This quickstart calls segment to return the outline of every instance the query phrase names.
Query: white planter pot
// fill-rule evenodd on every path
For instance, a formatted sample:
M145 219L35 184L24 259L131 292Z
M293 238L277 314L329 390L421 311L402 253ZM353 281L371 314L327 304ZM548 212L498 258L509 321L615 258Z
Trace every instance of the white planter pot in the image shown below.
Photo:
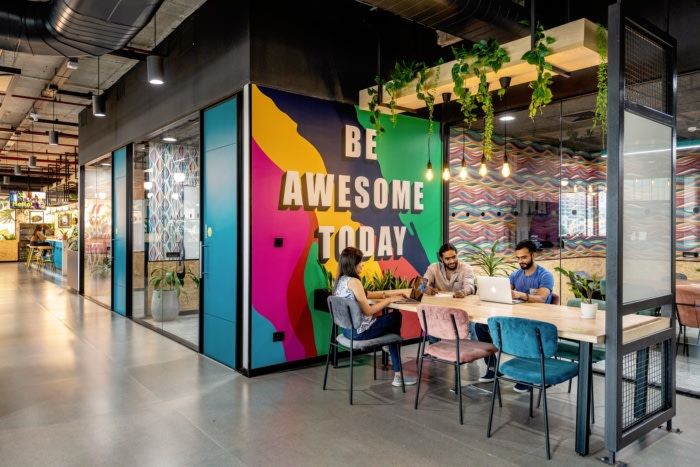
M62 267L61 271L63 276L67 276L68 251L68 241L63 240L62 245Z
M179 300L175 291L161 291L157 290L153 292L150 312L154 321L171 321L177 319L179 312Z
M65 247L64 252L66 256L64 260L63 269L65 272L67 277L66 284L68 288L77 291L78 287L78 279L79 263L78 265L79 251L73 251Z
M581 303L581 318L586 319L595 319L597 313L598 307L598 303L587 304L589 303Z

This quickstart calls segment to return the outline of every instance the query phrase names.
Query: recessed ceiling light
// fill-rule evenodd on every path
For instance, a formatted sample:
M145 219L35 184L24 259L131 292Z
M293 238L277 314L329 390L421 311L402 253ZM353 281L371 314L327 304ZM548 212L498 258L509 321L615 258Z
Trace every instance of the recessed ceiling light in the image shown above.
M499 118L500 121L511 121L515 120L515 117L511 115L504 115Z
M174 137L170 136L167 136L162 138L162 141L167 142L175 142L178 140Z

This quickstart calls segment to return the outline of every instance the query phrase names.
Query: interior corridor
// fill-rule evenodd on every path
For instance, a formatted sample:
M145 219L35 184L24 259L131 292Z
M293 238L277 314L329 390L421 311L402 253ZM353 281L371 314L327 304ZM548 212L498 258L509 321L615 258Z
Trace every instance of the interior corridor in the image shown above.
M426 363L421 403L417 411L413 409L414 387L405 394L388 384L389 372L379 372L380 381L373 381L370 360L365 357L356 374L356 406L347 405L346 368L329 371L329 391L321 391L323 365L249 379L175 342L68 291L37 270L27 271L22 264L0 264L0 466L48 465L368 465L601 465L597 458L604 454L603 429L603 378L595 376L596 425L592 426L591 456L582 459L573 452L575 395L566 393L566 384L548 390L553 459L546 462L541 411L529 418L527 408L528 397L504 387L504 407L496 410L492 440L485 437L489 397L470 390L464 400L465 425L458 424L455 396L448 390L453 378L447 370ZM657 429L645 438L643 452L636 444L620 452L620 459L632 465L696 465L700 446L700 406L695 399L678 396L678 414L673 423L684 431L676 435ZM403 351L406 373L414 374L415 346ZM477 378L481 369L473 364L463 372L464 384Z

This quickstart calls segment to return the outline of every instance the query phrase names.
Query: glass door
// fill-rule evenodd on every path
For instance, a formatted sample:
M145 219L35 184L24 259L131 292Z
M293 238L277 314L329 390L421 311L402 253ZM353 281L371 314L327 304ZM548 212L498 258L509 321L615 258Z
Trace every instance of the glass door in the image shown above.
M84 295L110 308L112 303L112 155L108 155L85 166L85 196L83 218L85 222L84 229L84 261L82 270L84 279Z
M133 231L133 291L133 318L194 348L199 348L200 321L199 294L200 186L199 120L196 114L153 134L148 139L134 145L132 225Z

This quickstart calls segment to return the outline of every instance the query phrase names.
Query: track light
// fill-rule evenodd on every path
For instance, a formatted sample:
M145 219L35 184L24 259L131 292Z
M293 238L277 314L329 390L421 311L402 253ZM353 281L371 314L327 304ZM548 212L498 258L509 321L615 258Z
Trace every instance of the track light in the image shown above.
M66 64L66 67L71 70L77 70L79 67L79 63L78 58L68 58L68 60Z
M93 94L92 99L93 115L96 117L106 117L106 104L103 95Z
M486 159L485 155L482 155L481 162L480 161L479 175L483 177L487 175L488 171L486 163Z
M164 84L164 64L163 57L158 55L148 55L146 60L147 64L147 75L149 83L155 85L160 85Z
M49 130L48 135L48 139L49 145L50 145L54 146L59 144L59 139L58 132L55 130Z
M28 164L27 162L28 167L32 168L36 168L37 166L37 160L35 155L30 155L28 159Z
M22 174L20 165L16 164L14 167L14 175L19 176L23 175Z
M37 112L33 109L31 109L29 113L30 119L34 121L34 122L38 121L39 116Z
M2 178L4 186L5 185L9 185L10 183L10 177L6 175Z
M430 181L432 180L434 175L433 173L432 164L430 160L429 160L427 164L427 168L426 173L425 175L427 180Z

